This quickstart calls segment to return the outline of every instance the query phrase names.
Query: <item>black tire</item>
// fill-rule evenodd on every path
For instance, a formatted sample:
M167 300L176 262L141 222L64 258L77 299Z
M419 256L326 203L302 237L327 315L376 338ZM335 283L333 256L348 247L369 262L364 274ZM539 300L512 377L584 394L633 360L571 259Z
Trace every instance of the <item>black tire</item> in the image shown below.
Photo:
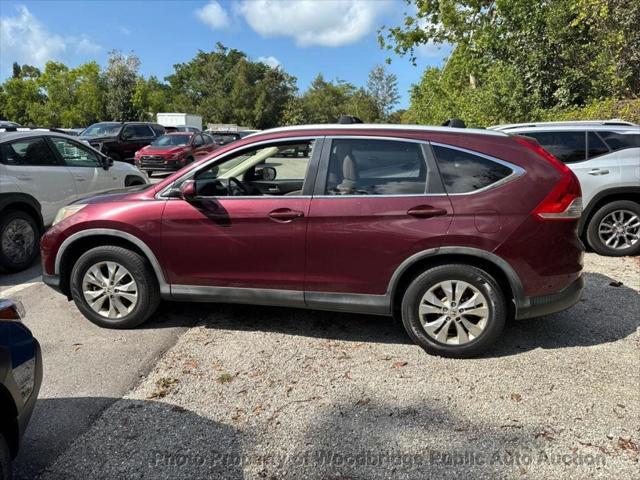
M105 328L124 329L136 327L148 319L156 310L160 301L160 292L154 272L146 259L137 253L125 248L116 246L100 246L92 249L84 253L77 261L73 267L71 275L71 295L77 307L86 318L95 324ZM83 294L82 282L86 272L96 264L107 261L118 263L129 271L136 283L138 291L137 303L129 313L119 318L108 318L99 314L90 307Z
M11 480L12 476L11 457L9 447L3 434L0 432L0 480Z
M146 171L148 178L151 178L153 174L153 171L148 170Z
M587 229L587 241L591 248L600 255L609 256L626 256L635 255L640 252L640 240L625 248L613 248L607 245L599 236L599 228L602 221L610 214L617 211L623 211L630 212L640 219L640 204L633 201L625 200L621 200L608 203L597 210L590 220ZM640 227L634 230L635 235L640 233Z
M192 157L188 157L186 160L185 165L187 165L193 162L194 160L194 158Z
M145 182L142 178L138 177L128 177L125 182L125 187L137 186L145 184Z
M16 272L24 270L33 263L38 254L40 237L41 232L37 222L30 214L20 210L9 210L2 212L0 219L0 268L9 272ZM26 251L18 257L9 250L6 246L5 239L8 244L10 241L8 237L10 234L9 228L13 229L18 221L22 226L21 230L23 233L13 237L15 241L22 242L21 245L25 245ZM29 245L24 244L29 241Z
M414 342L430 354L453 358L467 358L476 356L485 351L493 345L503 330L507 314L507 310L504 295L500 287L494 278L481 269L463 264L452 264L431 268L415 278L406 291L403 298L401 310L403 324L408 334ZM422 324L418 310L423 297L428 290L440 283L451 280L466 282L479 291L487 300L488 316L484 327L478 336L461 345L452 345L438 341L427 334ZM458 331L455 323L450 323L451 331Z

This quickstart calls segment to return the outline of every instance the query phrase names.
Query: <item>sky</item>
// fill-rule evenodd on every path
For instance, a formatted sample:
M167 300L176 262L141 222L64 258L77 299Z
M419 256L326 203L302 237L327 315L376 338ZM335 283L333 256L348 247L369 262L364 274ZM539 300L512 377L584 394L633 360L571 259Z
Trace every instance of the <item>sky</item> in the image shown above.
M217 42L244 52L252 59L282 68L297 78L299 90L304 91L319 72L328 80L340 79L361 86L365 86L368 73L376 64L384 64L390 53L382 50L377 43L377 30L384 25L392 26L401 24L404 12L410 7L402 0L161 0L46 0L26 1L0 0L0 78L4 80L11 75L13 61L43 67L48 60L61 61L72 67L93 59L104 67L109 51L116 49L125 52L133 51L141 60L141 73L145 76L154 75L162 79L173 72L173 64L190 61L199 50L213 51ZM417 52L417 66L412 65L409 58L392 55L392 61L387 70L397 75L401 97L398 108L407 108L411 84L417 83L426 66L442 64L450 49L431 46L420 47Z

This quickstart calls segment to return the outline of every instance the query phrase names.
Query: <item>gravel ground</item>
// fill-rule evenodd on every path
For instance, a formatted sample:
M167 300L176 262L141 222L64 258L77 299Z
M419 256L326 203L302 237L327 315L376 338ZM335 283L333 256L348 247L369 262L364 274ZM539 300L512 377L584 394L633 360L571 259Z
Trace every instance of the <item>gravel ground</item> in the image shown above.
M274 308L224 305L193 306L201 321L185 333L137 389L112 405L93 426L42 477L47 478L263 478L267 479L450 478L637 478L640 471L640 378L638 374L640 339L640 259L609 259L590 254L586 256L587 288L583 300L571 310L546 318L512 323L493 352L480 359L454 360L431 357L409 342L400 325L385 318Z

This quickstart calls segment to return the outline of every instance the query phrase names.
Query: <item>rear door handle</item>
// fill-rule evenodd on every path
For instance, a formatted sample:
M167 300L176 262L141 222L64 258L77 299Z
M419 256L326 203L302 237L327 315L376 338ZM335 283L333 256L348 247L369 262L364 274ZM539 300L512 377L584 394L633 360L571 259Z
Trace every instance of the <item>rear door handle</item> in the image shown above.
M86 181L86 179L82 177L74 177L76 181L83 182L81 181Z
M429 205L420 205L409 209L407 212L408 215L418 218L429 218L437 216L442 216L447 214L447 210L440 208L436 208Z
M302 211L294 210L287 208L279 208L268 213L269 217L275 221L280 222L289 222L297 218L300 218L304 216L304 213Z
M598 175L605 175L610 173L609 170L605 169L596 168L591 170L588 173L591 175L597 176Z
M16 177L18 180L25 181L29 181L33 180L33 178L28 176L18 176Z

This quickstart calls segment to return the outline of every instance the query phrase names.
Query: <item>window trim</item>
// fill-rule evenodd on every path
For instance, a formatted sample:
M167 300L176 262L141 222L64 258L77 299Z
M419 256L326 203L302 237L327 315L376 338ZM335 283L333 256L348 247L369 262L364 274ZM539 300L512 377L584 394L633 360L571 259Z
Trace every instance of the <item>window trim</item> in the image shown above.
M526 170L519 166L511 163L486 154L461 147L435 142L430 142L431 145L460 151L469 154L474 155L499 164L512 170L511 174L497 181L479 189L468 192L456 193L446 193L450 196L460 196L473 195L497 188L526 175ZM434 151L434 157L437 157Z
M435 163L435 158L429 147L429 142L424 140L395 137L368 135L331 135L325 137L325 147L319 163L319 171L316 177L316 182L313 191L313 198L328 198L332 199L345 198L360 198L364 197L373 198L419 197L432 196L441 196L446 194L440 173ZM372 140L391 141L420 144L421 150L427 171L425 182L425 192L414 194L384 194L376 195L372 194L366 195L329 195L325 194L326 183L328 174L328 169L331 152L334 140L342 140L340 139L361 140ZM439 192L426 192L433 179L434 183L433 188ZM432 179L430 173L435 171L439 173L436 178Z
M587 161L612 153L613 150L611 148L598 133L597 131L593 130L586 130L586 161ZM590 150L589 133L593 133L603 145L607 148L607 152L599 154L600 155L590 156ZM578 162L572 162L575 163L580 163Z
M268 196L220 196L202 197L209 199L281 199L311 198L314 184L315 186L319 160L326 144L324 136L317 136L311 135L307 136L280 138L274 138L244 145L237 147L211 159L202 165L187 172L182 176L178 178L164 188L155 195L155 199L160 200L180 200L166 196L170 191L174 189L176 184L192 179L199 172L217 163L221 163L228 158L264 145L275 144L292 143L306 141L315 141L317 145L314 149L307 168L306 178L304 179L302 195Z

